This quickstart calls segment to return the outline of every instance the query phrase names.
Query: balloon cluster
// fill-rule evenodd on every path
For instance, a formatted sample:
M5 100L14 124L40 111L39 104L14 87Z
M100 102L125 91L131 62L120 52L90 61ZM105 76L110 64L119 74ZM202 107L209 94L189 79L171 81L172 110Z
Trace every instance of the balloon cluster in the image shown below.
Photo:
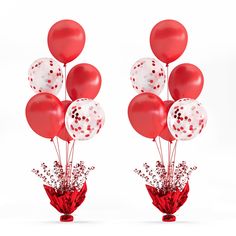
M128 114L129 120L133 128L140 134L145 137L150 138L155 140L158 136L170 142L174 140L189 140L197 136L205 126L207 121L207 117L205 109L199 102L195 100L200 94L203 88L204 78L200 69L195 65L187 63L181 64L174 68L168 77L168 70L169 64L181 56L185 49L187 44L188 38L187 32L184 26L180 23L174 20L163 20L154 26L151 32L150 39L151 48L154 54L159 60L152 58L144 58L140 59L131 67L130 78L133 87L139 94L132 99L128 108ZM167 94L167 100L162 100L159 96L163 89L166 83L168 83ZM166 63L166 73L160 61ZM169 92L173 99L169 100Z
M55 23L50 29L48 33L48 46L51 53L55 58L40 58L33 62L28 71L28 79L30 86L36 94L28 102L26 106L26 117L29 125L34 132L45 138L49 138L53 143L59 160L55 161L53 170L50 170L44 163L41 165L43 172L33 168L33 172L44 181L44 188L50 200L51 205L62 214L60 221L67 222L74 220L72 214L84 201L87 188L86 182L89 172L95 168L93 167L86 168L82 161L73 166L74 147L76 140L86 140L91 138L98 133L104 123L104 113L99 103L93 100L97 95L101 86L101 76L97 68L90 64L84 63L76 65L66 75L66 68L67 64L79 56L83 49L85 42L85 34L84 30L80 24L71 20L62 20ZM66 143L65 154L65 166L63 166L58 138L62 139ZM65 96L62 101L56 96L62 88L63 82L65 83ZM60 65L55 59L63 63L64 71ZM71 99L67 99L67 92L70 98Z
M50 29L48 33L48 46L51 53L59 62L63 63L65 70L64 76L62 68L56 60L51 58L40 58L33 62L28 71L28 79L30 86L36 94L28 102L26 108L26 118L32 130L42 137L52 139L56 136L67 142L73 140L86 140L91 138L100 130L104 123L104 113L100 105L93 100L97 95L101 86L101 76L97 68L90 64L84 63L76 65L69 71L68 76L66 74L66 65L79 56L83 49L85 42L85 34L84 30L80 24L71 20L62 20L55 23ZM56 96L61 89L65 80L65 99L61 101ZM67 92L71 100L66 99Z
M147 184L146 186L154 204L161 212L165 213L162 220L166 222L175 221L174 213L182 206L187 199L189 188L189 177L196 167L188 167L185 161L175 166L176 152L176 148L178 140L189 140L200 134L206 125L207 119L206 111L200 103L196 100L202 91L204 80L203 74L197 66L187 63L181 64L174 68L169 77L169 64L179 58L183 53L187 45L188 37L185 27L180 23L174 20L163 20L155 25L152 30L150 36L150 44L153 52L157 59L153 58L144 58L140 59L131 67L130 78L133 87L139 94L132 99L128 107L128 115L130 123L137 133L145 137L153 139L155 141L161 160L156 162L156 168L151 168L146 162L144 165L145 170L135 169L135 173L145 180ZM164 162L161 140L168 141L168 160ZM164 101L159 97L164 88L167 82L167 97ZM166 71L162 65L161 62L165 63ZM169 93L173 99L169 99ZM174 141L174 147L171 145Z

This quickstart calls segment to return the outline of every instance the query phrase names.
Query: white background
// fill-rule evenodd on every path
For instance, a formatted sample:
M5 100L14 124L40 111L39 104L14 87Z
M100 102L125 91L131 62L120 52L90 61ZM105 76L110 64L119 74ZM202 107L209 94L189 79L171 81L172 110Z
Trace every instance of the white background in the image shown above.
M235 171L236 164L235 137L236 130L235 123L235 84L236 26L235 1L181 1L160 0L130 1L107 1L103 0L91 1L87 0L45 1L7 0L0 3L0 66L1 70L0 87L0 111L0 235L13 235L21 233L25 235L66 235L74 234L83 235L119 235L123 234L140 235L156 234L195 235L203 233L235 235L236 211L236 194ZM69 68L84 61L94 65L100 70L103 80L102 87L96 99L103 106L106 116L106 123L100 133L90 141L76 143L75 160L84 160L87 165L96 165L96 170L89 176L87 197L82 206L74 213L75 223L59 223L59 213L51 206L42 186L42 181L32 174L30 169L39 167L41 162L52 163L56 157L52 144L31 131L26 121L24 111L27 102L34 93L30 88L27 79L27 71L30 64L37 58L51 56L47 47L47 32L53 23L64 18L76 20L84 27L87 38L84 50L78 58L69 64ZM132 65L137 59L144 57L153 57L149 44L149 35L152 28L159 21L167 18L175 19L183 23L188 31L189 39L186 51L177 61L171 64L171 68L183 62L190 62L200 67L205 77L204 89L198 100L203 103L208 112L208 124L203 133L194 140L179 143L177 154L177 161L185 160L191 165L198 165L198 170L191 176L189 198L183 207L176 213L177 223L161 223L162 215L152 204L143 181L133 172L133 168L140 167L146 161L153 164L158 157L154 143L140 136L132 129L127 117L127 107L130 101L136 94L129 81L129 72ZM161 96L165 100L165 91ZM63 90L59 97L63 98Z

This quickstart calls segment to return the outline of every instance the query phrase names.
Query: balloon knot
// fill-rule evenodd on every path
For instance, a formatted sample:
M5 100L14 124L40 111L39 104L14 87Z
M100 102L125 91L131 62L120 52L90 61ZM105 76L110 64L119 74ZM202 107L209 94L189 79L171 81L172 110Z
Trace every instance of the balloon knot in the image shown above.
M53 138L51 138L50 140L52 143L53 139Z
M66 63L62 66L66 67Z
M152 141L155 142L156 140L154 137Z
M167 67L170 65L167 63L166 66Z

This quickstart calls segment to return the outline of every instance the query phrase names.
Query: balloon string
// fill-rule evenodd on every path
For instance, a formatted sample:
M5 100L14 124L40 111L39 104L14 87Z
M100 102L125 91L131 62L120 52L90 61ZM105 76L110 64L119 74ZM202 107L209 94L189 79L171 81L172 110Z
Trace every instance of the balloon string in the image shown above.
M71 162L71 167L69 175L71 176L72 172L72 165L73 161L74 151L75 139L74 141L71 148L69 156L70 164Z
M63 164L61 162L61 158L58 151L56 147L56 145L53 138L52 140L51 138L51 142L53 142L54 147L57 154L60 165Z
M170 160L171 164L172 164L173 156L176 145L176 141L175 140L175 144L173 148L171 153Z
M66 90L66 80L67 76L66 71L66 64L64 64L64 72L65 80L64 78L65 88L65 101L67 97Z
M176 155L177 141L177 139L174 146L174 147L172 151L171 158L171 162L172 168L171 173L173 176L174 172L175 164Z
M56 137L57 143L57 147L58 153L60 157L61 160L61 158L60 147L58 137ZM60 162L60 164L61 164L61 163Z
M72 160L71 160L73 163L74 153L75 140L74 141L72 153ZM71 169L71 171L72 171L72 170Z
M177 139L176 142L175 150L173 164L174 162L173 170L174 172L175 164L176 155L177 143Z
M66 152L66 163L65 170L66 178L68 181L68 175L69 161L68 152L69 144L70 143L66 142L66 148L65 146ZM68 99L67 98L66 87L66 80L67 76L66 72L67 74L66 69L66 64L64 64L64 77L65 75L64 81L65 85L64 96L64 100Z
M170 173L171 163L169 162L171 162L170 158L171 152L171 142L168 142L168 170L167 175L169 179Z
M67 180L68 174L68 165L69 167L68 162L68 142L66 142L66 162L65 171L66 175L65 173L66 177Z
M170 178L171 176L171 167L172 165L171 160L172 162L171 158L172 159L171 155L172 157L171 152L171 142L168 142L168 165L167 178ZM169 65L167 62L166 67L166 73L167 79L166 77L167 87L167 100L169 100L169 90L168 86L169 78ZM173 150L175 149L176 145L175 145Z
M170 65L166 64L166 72L167 76L166 80L167 84L167 100L169 100L169 91L168 87L169 75L169 66Z
M74 155L74 151L75 141L74 139L74 143L72 155L72 161L73 163Z
M72 146L70 150L69 157L70 162L73 163L73 155L74 149L75 141L74 139Z
M164 166L163 158L161 154L161 152L157 142L156 139L153 139L153 140L155 143L160 156L161 162Z
M159 140L160 150L162 158L163 163L164 165L163 156L163 151L162 150L161 139L159 135Z

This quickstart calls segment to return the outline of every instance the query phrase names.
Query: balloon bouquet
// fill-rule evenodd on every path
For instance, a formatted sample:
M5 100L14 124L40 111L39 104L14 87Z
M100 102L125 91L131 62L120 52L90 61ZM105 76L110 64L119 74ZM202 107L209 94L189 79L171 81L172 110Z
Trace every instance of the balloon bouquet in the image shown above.
M26 108L26 117L29 125L34 132L43 137L50 139L53 144L59 160L54 162L52 171L44 162L41 166L41 171L33 169L33 172L43 180L45 190L51 202L51 205L63 214L59 220L66 222L73 221L73 216L71 215L84 200L87 189L86 182L89 173L94 167L87 168L82 160L73 166L74 149L76 140L88 140L98 133L104 123L104 113L100 105L93 100L99 92L101 85L101 76L98 70L92 65L84 63L74 66L66 76L66 68L67 64L79 56L85 44L85 33L81 25L74 21L70 20L61 20L53 25L50 29L48 35L48 46L51 53L57 60L64 64L64 75L61 67L57 61L51 58L41 58L33 62L28 71L28 79L31 87L36 94L28 102ZM59 138L65 142L65 149L66 151L64 165L61 156ZM65 93L64 100L60 100L56 96L62 87L63 81L65 82ZM67 92L70 98L71 99L67 99Z
M168 72L169 64L181 56L186 47L188 38L187 32L184 26L180 23L174 20L163 20L154 26L151 32L150 39L151 48L154 54L158 59L166 64L166 74L162 65L157 59L151 58L143 58L137 61L132 67L130 75L130 79L133 87L139 94L133 98L128 107L128 114L129 120L133 128L141 135L154 141L158 150L160 157L160 161L157 161L154 170L146 162L144 165L144 171L135 169L136 173L146 180L146 187L153 201L153 203L161 212L165 213L162 220L168 222L177 220L173 214L182 206L187 199L189 188L189 176L196 167L189 168L184 161L175 166L176 152L177 142L192 139L198 135L206 125L207 119L206 111L200 103L195 100L200 94L202 90L204 81L203 75L199 68L192 64L187 63L181 64L174 68L169 77ZM168 142L167 163L164 162L162 146L162 139ZM167 99L163 101L159 96L166 83L168 84L167 93ZM173 99L169 99L169 92Z

